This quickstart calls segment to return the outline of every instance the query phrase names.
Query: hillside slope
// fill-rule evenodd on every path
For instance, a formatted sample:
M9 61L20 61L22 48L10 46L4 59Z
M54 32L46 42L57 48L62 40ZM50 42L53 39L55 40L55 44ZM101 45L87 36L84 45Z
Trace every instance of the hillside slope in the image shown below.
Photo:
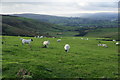
M14 16L17 16L29 18L38 20L51 23L59 25L66 26L79 27L77 26L81 27L79 26L86 27L97 27L95 26L100 27L117 27L117 21L115 20L116 21L111 21L111 19L105 19L107 20L103 19L104 20L100 19L101 20L98 19L99 17L102 18L104 17L100 16L97 15L98 18L94 19L96 18L84 17L86 18L76 17L63 17L55 16L47 15L35 14L31 14L27 13L29 14L14 14Z
M55 32L59 31L58 32L62 30L63 29L59 27L59 26L44 22L39 21L26 18L20 17L3 15L2 18L2 34L5 35L18 35L27 36L42 35L48 35L47 31L48 32L50 32L57 31Z

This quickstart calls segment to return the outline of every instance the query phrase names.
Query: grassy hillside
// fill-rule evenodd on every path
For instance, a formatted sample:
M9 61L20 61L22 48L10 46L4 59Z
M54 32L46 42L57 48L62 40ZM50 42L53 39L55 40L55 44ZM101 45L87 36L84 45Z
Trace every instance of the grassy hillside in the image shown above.
M22 35L26 36L41 35L46 35L48 31L51 32L57 31L55 32L59 31L58 32L62 30L64 28L59 27L59 26L48 23L43 22L35 20L34 20L27 18L18 17L12 16L2 16L2 30L4 35Z
M117 27L115 28L98 28L89 32L87 32L89 33L84 36L95 37L101 37L112 38L118 40L118 28ZM119 38L119 40L120 40L120 39Z
M80 36L101 37L109 37L117 39L118 37L117 33L118 35L118 32L117 27L101 27L102 25L98 27L93 27L95 26L89 27L82 27L76 26L78 27L74 26L60 26L53 24L39 21L27 18L12 16L5 16L5 15L1 17L3 18L2 25L2 34L5 35L14 35L29 36L43 35L48 36L59 36L57 37L66 36L76 36L76 35Z
M118 78L118 48L119 47L115 46L114 42L110 41L101 41L101 43L104 43L108 45L108 48L103 47L99 47L97 46L98 42L96 39L97 38L89 38L89 40L83 40L79 37L63 37L61 42L58 43L56 40L58 39L56 38L42 38L44 39L29 37L21 37L25 39L32 38L33 40L33 42L31 42L31 48L30 46L26 44L27 45L22 46L21 42L19 39L20 37L8 36L3 36L3 40L4 44L1 46L3 46L2 55L2 68L3 74L2 78L6 79L23 78L31 78L36 80L42 78ZM42 42L45 40L50 40L50 43L49 48L42 48ZM63 48L66 43L68 43L71 47L69 52L67 54L64 50L64 48ZM83 37L84 39L86 38L84 37Z
M64 26L68 26L77 27L77 26L90 27L94 26L95 28L97 26L102 27L100 26L105 27L117 27L117 23L114 21L110 21L114 19L113 17L113 19L109 18L111 19L101 19L106 17L101 16L104 14L107 15L104 13L101 15L96 15L95 14L92 16L90 17L94 17L95 16L96 18L97 19L93 18L93 19L89 17L85 18L77 17L64 17L54 16L48 15L34 14L13 14L16 16L24 17L38 20L51 23ZM117 18L115 18L115 19L117 22ZM110 16L107 18L111 17L113 16Z

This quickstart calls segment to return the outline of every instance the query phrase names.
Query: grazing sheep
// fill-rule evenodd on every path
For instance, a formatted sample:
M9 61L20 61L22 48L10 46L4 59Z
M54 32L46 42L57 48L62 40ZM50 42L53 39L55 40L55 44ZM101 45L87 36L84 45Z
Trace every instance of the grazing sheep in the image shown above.
M120 43L118 42L116 42L116 46L120 45Z
M43 38L43 36L38 37L41 38Z
M117 40L112 40L115 41Z
M22 39L22 43L23 45L26 44L30 44L31 41L33 41L33 39Z
M70 45L68 44L67 43L64 47L65 51L68 52L70 48Z
M102 44L102 46L107 48L109 47L105 44Z
M87 37L86 40L89 40Z
M50 43L50 41L45 41L43 42L44 48L48 48L48 46Z
M105 44L98 44L98 46L102 46L107 48L108 46Z
M39 38L39 36L36 37Z
M58 39L57 42L61 42L61 39Z
M84 39L82 38L81 38L82 40Z
M102 46L102 44L98 44L98 46Z

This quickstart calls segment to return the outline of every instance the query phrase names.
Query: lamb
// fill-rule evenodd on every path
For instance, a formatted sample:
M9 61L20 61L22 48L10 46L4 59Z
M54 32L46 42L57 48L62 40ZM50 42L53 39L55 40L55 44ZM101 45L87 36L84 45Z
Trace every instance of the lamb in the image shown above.
M70 48L70 45L68 44L67 43L64 47L65 51L68 52Z
M44 48L48 48L48 46L50 43L49 39L48 41L45 41L43 42Z
M22 39L22 43L23 45L26 44L30 44L31 41L33 41L33 39Z
M57 42L61 42L61 39L58 39Z

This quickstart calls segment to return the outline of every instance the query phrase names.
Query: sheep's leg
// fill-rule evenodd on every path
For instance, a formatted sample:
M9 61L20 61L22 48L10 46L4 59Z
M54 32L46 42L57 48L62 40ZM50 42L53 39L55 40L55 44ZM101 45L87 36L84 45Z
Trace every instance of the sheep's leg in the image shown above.
M69 51L68 49L67 52Z

